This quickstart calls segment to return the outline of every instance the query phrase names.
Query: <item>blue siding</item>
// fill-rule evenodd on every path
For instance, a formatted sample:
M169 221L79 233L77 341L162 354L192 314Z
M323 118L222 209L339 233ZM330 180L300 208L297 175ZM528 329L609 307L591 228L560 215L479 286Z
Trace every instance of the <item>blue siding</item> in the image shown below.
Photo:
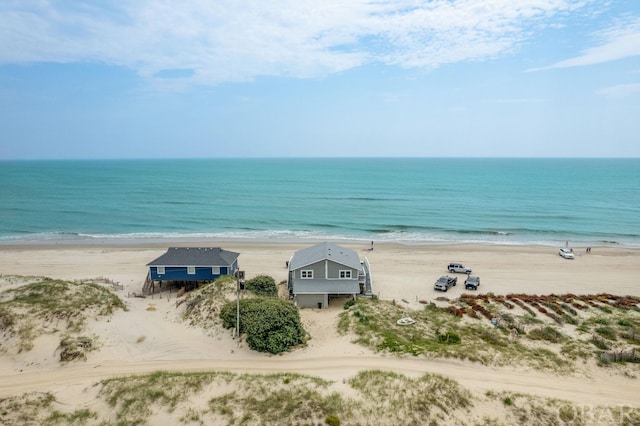
M228 267L220 267L220 274L213 275L211 267L195 267L195 274L187 274L187 267L165 267L165 273L161 275L157 273L157 267L150 267L150 271L151 279L158 281L211 281L223 275L227 275L231 274Z

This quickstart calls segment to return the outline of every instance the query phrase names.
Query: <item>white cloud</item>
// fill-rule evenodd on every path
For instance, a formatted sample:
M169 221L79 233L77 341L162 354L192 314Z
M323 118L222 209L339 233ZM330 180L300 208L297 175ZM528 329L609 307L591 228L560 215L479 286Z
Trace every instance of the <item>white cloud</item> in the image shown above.
M380 62L395 66L431 69L449 63L492 58L515 50L535 25L550 25L549 19L598 0L435 0L431 1L407 0L325 0L217 1L123 0L104 4L39 0L5 0L0 7L0 63L63 62L93 61L127 67L150 79L165 70L194 70L188 80L197 84L215 84L227 81L247 81L259 76L313 77L331 74L373 62Z
M619 98L630 97L640 95L640 83L635 84L625 84L617 85L601 89L596 92L599 95L612 98Z
M640 18L634 17L624 21L616 22L612 27L598 33L596 37L599 41L598 45L587 49L579 56L560 61L550 66L528 70L531 71L536 71L560 68L575 67L593 65L622 59L636 56L640 56Z

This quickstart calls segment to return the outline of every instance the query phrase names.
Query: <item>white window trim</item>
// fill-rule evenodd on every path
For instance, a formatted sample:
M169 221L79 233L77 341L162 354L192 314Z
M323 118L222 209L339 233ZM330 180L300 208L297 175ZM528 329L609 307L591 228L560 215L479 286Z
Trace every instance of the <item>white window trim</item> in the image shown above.
M187 274L190 275L195 275L196 273L196 267L194 266L187 266Z
M220 267L218 266L214 266L210 269L212 269L212 275L219 275L220 273Z
M342 279L352 279L352 270L339 270L339 278Z
M164 275L165 273L165 267L163 266L157 266L157 274L160 275Z
M301 274L300 275L301 279L313 279L313 270L301 270Z

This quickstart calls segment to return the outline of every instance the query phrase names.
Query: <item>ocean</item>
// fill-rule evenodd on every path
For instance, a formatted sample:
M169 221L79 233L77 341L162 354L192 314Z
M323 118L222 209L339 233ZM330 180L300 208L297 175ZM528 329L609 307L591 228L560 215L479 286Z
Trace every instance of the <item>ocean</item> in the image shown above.
M105 243L241 240L297 242L302 241L367 241L421 244L475 243L517 245L563 245L640 247L640 159L490 159L416 158L319 158L245 159L226 159L0 161L0 244Z

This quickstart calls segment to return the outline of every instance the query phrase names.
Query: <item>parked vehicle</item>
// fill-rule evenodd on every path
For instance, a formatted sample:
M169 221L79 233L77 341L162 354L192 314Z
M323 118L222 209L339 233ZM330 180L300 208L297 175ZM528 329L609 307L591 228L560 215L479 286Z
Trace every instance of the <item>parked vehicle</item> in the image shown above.
M434 289L439 291L443 291L445 292L451 287L456 285L457 283L457 277L442 276L435 282Z
M465 281L465 289L472 290L477 290L480 284L480 278L477 276L469 276Z
M447 268L450 273L461 273L470 274L472 271L472 269L460 263L450 263Z
M575 257L574 252L573 254L573 249L569 248L566 248L562 247L561 249L560 247L559 254L560 256L566 259L574 259Z

